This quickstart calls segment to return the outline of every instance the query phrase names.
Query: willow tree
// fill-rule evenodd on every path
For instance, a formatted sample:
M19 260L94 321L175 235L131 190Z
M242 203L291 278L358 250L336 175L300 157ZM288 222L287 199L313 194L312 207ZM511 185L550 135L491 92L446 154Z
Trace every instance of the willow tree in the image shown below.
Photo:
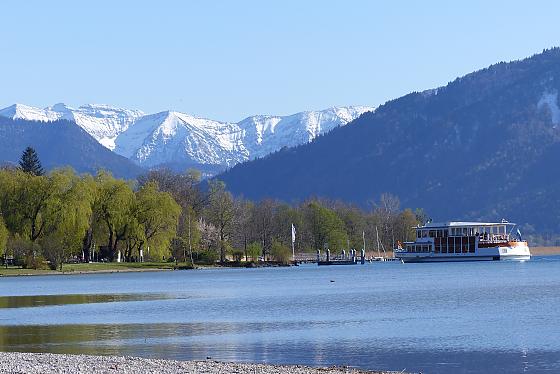
M128 248L127 258L131 256L134 249L141 250L150 247L150 257L158 258L169 253L169 246L171 241L176 234L181 208L173 198L170 193L159 191L157 183L153 182L148 182L136 192L136 205L135 214L138 231L133 234L134 244Z
M6 218L6 223L10 231L30 240L34 242L43 236L51 203L57 198L56 195L60 193L61 188L59 179L52 176L37 176L17 170L9 172L8 171L2 172L0 179L0 183L2 191L2 213Z
M78 177L70 170L61 170L51 173L51 180L57 187L57 192L50 200L45 213L45 220L44 237L41 241L44 254L51 261L51 267L56 267L57 263L62 268L62 264L69 255L81 255L83 237L90 224L94 199L94 192L91 184L87 179Z
M106 245L106 254L112 261L117 253L119 243L125 240L130 232L132 224L131 217L134 217L135 199L134 193L130 185L126 181L113 178L109 173L101 172L96 176L97 190L93 207L95 227L99 235L105 235Z

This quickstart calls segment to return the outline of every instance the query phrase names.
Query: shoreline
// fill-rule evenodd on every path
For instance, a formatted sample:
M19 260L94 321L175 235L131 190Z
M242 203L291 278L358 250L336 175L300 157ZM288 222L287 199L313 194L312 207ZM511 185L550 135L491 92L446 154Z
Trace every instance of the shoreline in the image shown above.
M57 270L40 270L16 268L12 267L6 269L0 266L0 278L5 277L36 276L62 276L81 275L102 274L123 273L146 272L161 272L191 270L221 269L234 268L248 268L277 267L268 265L262 266L246 266L246 264L238 265L203 265L187 269L180 266L178 267L168 263L142 263L146 265L138 265L138 263L86 263L82 264L67 264L68 269L61 272ZM560 246L556 247L535 247L530 249L532 256L542 256L544 257L560 255ZM79 267L84 267L84 270L80 270ZM101 269L95 269L98 265Z
M209 360L205 361L185 361L154 359L126 356L104 356L13 352L0 352L0 372L37 374L42 373L158 373L170 374L181 373L206 374L231 373L244 374L278 374L282 373L303 374L393 374L405 372L385 371L371 371L345 367L314 367L299 365L280 365L256 363L247 363L225 362Z

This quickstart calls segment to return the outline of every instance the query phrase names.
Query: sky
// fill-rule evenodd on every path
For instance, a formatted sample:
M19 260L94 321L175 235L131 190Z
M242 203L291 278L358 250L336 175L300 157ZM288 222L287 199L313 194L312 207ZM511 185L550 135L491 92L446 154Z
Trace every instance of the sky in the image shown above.
M328 1L301 0L257 1L124 1L22 1L2 0L0 29L0 108L17 102L44 108L59 102L74 106L91 103L100 103L152 112L175 110L221 121L238 121L254 113L283 115L344 105L378 105L413 91L419 91L444 85L455 78L497 62L523 58L560 44L558 21L560 1L401 1Z

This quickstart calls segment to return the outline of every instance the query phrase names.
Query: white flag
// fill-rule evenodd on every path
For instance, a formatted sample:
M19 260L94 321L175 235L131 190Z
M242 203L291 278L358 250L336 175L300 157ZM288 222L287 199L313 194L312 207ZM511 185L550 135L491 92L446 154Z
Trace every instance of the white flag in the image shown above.
M292 223L292 243L295 243L296 237L296 230L294 225Z

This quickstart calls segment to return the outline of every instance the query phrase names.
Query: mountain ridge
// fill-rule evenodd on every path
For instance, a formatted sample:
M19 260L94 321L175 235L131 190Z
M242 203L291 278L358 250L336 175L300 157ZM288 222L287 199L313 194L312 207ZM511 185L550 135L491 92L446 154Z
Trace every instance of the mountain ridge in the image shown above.
M288 201L301 201L311 196L347 200L366 207L386 192L398 195L404 206L425 208L436 220L487 219L491 220L505 218L533 227L560 232L560 200L553 191L560 186L560 175L554 166L560 159L560 139L558 101L560 89L560 50L556 48L520 61L495 64L457 79L442 87L421 92L414 92L381 105L373 112L363 114L349 126L339 127L307 144L274 153L264 158L235 166L217 177L225 182L229 189L250 199L276 198Z
M307 111L285 116L265 115L249 116L238 122L217 121L171 110L151 114L100 104L82 105L76 109L60 103L43 109L17 104L0 110L0 116L50 122L59 119L72 120L107 148L130 159L140 166L149 168L165 166L181 171L191 167L201 169L205 175L211 175L242 162L267 155L284 147L289 147L310 141L320 134L327 132L338 126L344 126L365 112L375 109L371 107L361 106L333 107L319 111Z

